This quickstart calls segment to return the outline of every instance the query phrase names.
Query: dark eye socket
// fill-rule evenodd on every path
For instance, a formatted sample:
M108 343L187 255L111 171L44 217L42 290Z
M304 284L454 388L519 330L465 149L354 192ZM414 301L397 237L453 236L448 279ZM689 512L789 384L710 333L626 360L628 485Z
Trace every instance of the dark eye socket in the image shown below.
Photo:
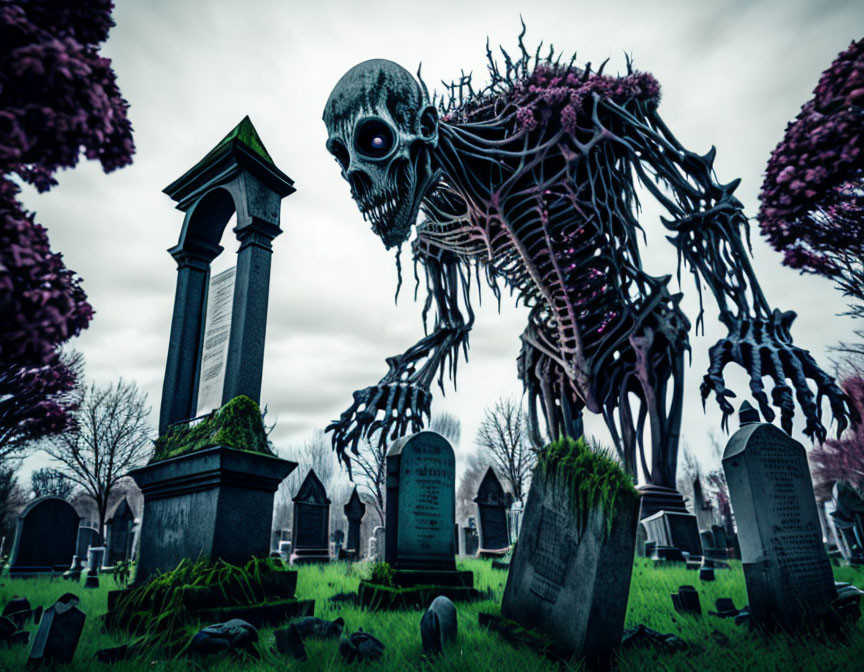
M381 158L388 155L393 148L395 139L391 128L386 124L381 121L372 119L361 123L357 130L355 138L355 146L358 152L370 158Z
M343 170L347 170L350 162L350 157L347 149L340 141L333 141L328 143L328 150L336 159Z

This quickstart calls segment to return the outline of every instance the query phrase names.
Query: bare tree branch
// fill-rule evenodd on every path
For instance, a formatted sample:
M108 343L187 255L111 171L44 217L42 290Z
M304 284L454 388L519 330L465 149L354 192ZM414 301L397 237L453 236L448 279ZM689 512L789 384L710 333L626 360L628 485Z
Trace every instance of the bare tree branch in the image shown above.
M145 393L133 382L126 382L121 379L114 384L103 386L92 384L83 390L74 428L51 439L44 447L46 451L70 481L80 486L95 503L99 517L99 532L103 532L110 496L128 470L144 461L152 450L152 429L148 420L150 411Z
M530 476L536 461L536 455L529 442L526 413L520 402L511 397L502 397L497 400L492 407L487 407L476 437L476 443L488 457L498 474L509 482L514 496L522 503L527 492Z

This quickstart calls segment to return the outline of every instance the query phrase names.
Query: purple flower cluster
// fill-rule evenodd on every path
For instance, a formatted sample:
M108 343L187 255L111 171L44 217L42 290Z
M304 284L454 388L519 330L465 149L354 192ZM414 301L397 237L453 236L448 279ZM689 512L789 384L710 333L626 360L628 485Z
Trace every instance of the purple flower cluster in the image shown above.
M8 2L0 4L0 142L0 162L4 175L13 172L43 192L57 183L52 176L56 170L75 166L82 151L88 159L98 159L107 172L130 163L134 149L131 126L127 116L128 104L120 94L110 60L99 56L98 47L112 24L110 14L112 4L103 0L77 0L69 3Z
M810 454L810 459L817 495L829 496L834 483L839 480L848 480L853 482L860 482L864 473L864 379L859 375L851 375L842 381L841 385L848 396L859 415L859 421L851 426L841 438L827 440L813 449Z
M517 117L521 128L532 130L540 120L551 120L556 118L567 133L575 133L585 115L590 113L590 105L595 95L623 106L632 101L639 101L655 107L660 101L660 85L650 73L635 72L618 78L597 73L588 73L574 67L566 68L541 63L528 78L517 83L512 89L511 100L518 108Z
M804 104L795 120L788 125L783 138L771 155L760 195L761 205L759 216L762 232L776 249L784 253L784 265L832 277L843 274L853 257L864 258L864 120L864 40L858 40L842 53L822 75L811 100Z
M112 25L110 0L69 0L64 2L10 1L0 1L0 458L5 454L3 447L65 429L73 406L67 397L75 386L76 372L64 362L57 348L88 326L93 314L77 275L64 265L62 255L51 250L46 230L20 204L14 176L45 192L57 183L53 176L58 169L75 167L80 155L100 161L105 172L130 164L134 148L127 103L121 96L110 61L97 52Z

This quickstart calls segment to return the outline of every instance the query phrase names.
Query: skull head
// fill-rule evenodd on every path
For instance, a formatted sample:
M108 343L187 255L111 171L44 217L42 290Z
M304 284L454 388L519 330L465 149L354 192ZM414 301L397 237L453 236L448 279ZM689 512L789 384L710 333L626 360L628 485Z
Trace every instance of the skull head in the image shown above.
M364 218L369 220L374 231L389 248L405 242L417 217L422 200L435 181L430 154L438 144L438 120L435 108L429 103L424 91L408 71L392 61L377 59L358 64L346 73L335 86L326 104L323 117L328 133L327 149L336 159Z

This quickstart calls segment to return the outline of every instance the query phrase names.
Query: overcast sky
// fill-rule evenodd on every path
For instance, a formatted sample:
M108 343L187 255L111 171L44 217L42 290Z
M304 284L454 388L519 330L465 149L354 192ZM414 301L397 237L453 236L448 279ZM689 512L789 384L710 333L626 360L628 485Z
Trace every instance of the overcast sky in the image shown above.
M332 158L326 153L322 110L331 88L348 68L368 58L390 58L414 72L420 61L429 86L473 70L476 83L485 83L485 38L515 51L520 12L528 25L527 44L544 41L595 64L611 57L606 73L624 70L624 52L661 81L661 115L685 147L701 153L717 145L716 171L721 182L743 178L738 194L750 216L755 215L761 176L770 152L835 55L864 32L864 2L738 2L558 1L534 2L347 2L118 0L114 28L103 52L113 60L122 92L129 102L137 151L133 165L106 177L94 163L60 174L59 186L45 196L26 190L25 203L49 229L53 248L63 252L68 266L80 274L97 316L75 345L86 355L88 376L94 380L134 379L148 392L156 425L177 271L165 249L176 243L183 217L161 190L202 157L248 113L276 164L296 182L297 192L282 202L282 235L275 240L262 397L278 423L273 442L290 459L289 445L335 418L350 404L352 391L375 383L386 370L384 357L400 353L422 336L421 309L405 286L397 307L393 300L396 278L394 260L360 216ZM488 291L471 338L470 363L460 367L459 390L435 395L432 412L451 411L462 419L461 456L470 450L484 406L502 394L521 394L515 362L527 312L504 299L500 315ZM826 348L853 335L841 298L828 281L800 275L781 266L779 257L753 231L755 267L771 304L800 313L793 329L794 340L827 366ZM723 334L716 321L716 304L706 303L706 336L691 335L693 362L687 374L683 437L707 463L709 431L719 433L720 414L713 399L703 414L698 390L710 346ZM647 201L642 220L650 240L643 257L650 273L675 273L675 251L664 239L657 208ZM683 280L684 308L694 323L698 308L690 275ZM587 430L606 437L600 418L588 417ZM231 242L217 268L230 266L237 246ZM740 395L748 390L745 377L728 373ZM25 462L28 469L46 462L39 454Z

